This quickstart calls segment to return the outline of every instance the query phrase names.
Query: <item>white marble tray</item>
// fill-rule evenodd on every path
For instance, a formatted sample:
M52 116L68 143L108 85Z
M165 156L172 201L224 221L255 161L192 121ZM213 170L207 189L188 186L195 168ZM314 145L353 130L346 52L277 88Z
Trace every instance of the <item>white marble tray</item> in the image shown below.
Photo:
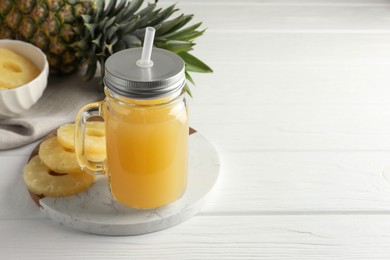
M195 132L190 135L189 142L189 174L187 190L181 199L173 203L166 206L151 210L138 210L127 207L115 201L110 194L106 176L99 176L91 188L77 195L63 198L40 198L38 202L43 212L54 221L70 228L90 233L104 235L136 235L148 233L164 229L178 224L199 213L207 197L217 180L220 166L217 152L211 143L199 133Z

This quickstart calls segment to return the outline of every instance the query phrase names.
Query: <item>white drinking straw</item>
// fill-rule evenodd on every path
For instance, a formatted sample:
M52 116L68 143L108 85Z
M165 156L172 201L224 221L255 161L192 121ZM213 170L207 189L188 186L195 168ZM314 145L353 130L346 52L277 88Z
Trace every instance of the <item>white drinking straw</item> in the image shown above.
M147 27L145 31L145 36L144 43L142 51L142 58L135 63L140 67L145 67L145 68L154 66L153 65L153 61L151 59L152 50L155 32L155 29L152 27Z

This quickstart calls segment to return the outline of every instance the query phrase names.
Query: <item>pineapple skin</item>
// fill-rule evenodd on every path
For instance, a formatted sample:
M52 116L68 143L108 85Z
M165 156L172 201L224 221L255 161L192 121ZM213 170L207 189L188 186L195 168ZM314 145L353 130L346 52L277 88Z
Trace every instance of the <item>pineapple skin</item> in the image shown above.
M15 39L28 42L40 48L46 55L51 69L51 73L60 74L66 74L75 71L84 61L84 57L78 53L77 43L81 40L84 25L80 15L91 15L96 8L95 0L0 0L0 39Z

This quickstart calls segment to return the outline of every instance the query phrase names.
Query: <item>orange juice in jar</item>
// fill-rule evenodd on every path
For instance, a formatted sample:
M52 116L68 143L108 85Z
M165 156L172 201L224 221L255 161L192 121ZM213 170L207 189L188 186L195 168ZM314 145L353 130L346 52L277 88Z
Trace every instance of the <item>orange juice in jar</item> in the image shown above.
M111 191L114 197L122 203L138 208L154 208L168 203L180 198L185 189L187 180L188 134L188 121L186 107L183 101L184 97L183 93L173 97L154 100L140 101L133 100L129 106L130 99L122 103L106 90L107 98L104 108L106 127L107 155L107 170L109 175Z
M188 156L188 134L189 130L186 104L184 94L185 77L183 60L177 55L165 50L154 48L151 57L152 63L139 64L142 48L136 48L118 52L108 58L105 64L105 75L104 80L106 97L103 101L90 104L81 109L77 117L75 133L76 141L76 154L81 166L92 174L106 173L109 178L110 189L114 198L121 203L134 208L147 209L159 207L170 203L180 198L186 189ZM105 120L107 160L101 163L95 163L85 159L84 139L85 123L89 117L99 115Z

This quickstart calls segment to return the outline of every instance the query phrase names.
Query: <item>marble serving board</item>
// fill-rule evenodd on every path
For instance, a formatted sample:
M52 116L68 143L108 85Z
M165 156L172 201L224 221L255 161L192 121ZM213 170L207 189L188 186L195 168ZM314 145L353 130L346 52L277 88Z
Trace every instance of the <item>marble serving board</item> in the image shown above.
M84 232L102 235L138 235L153 232L174 226L190 218L200 212L210 192L214 186L218 178L220 166L219 158L216 149L204 136L190 128L189 145L189 172L187 188L185 194L178 200L166 206L149 210L141 210L128 207L116 201L110 193L106 176L98 176L92 186L87 190L76 195L59 198L52 198L40 196L30 193L32 198L39 206L42 212L55 222L62 225ZM38 153L39 144L31 154L30 159ZM49 135L54 136L55 132Z

